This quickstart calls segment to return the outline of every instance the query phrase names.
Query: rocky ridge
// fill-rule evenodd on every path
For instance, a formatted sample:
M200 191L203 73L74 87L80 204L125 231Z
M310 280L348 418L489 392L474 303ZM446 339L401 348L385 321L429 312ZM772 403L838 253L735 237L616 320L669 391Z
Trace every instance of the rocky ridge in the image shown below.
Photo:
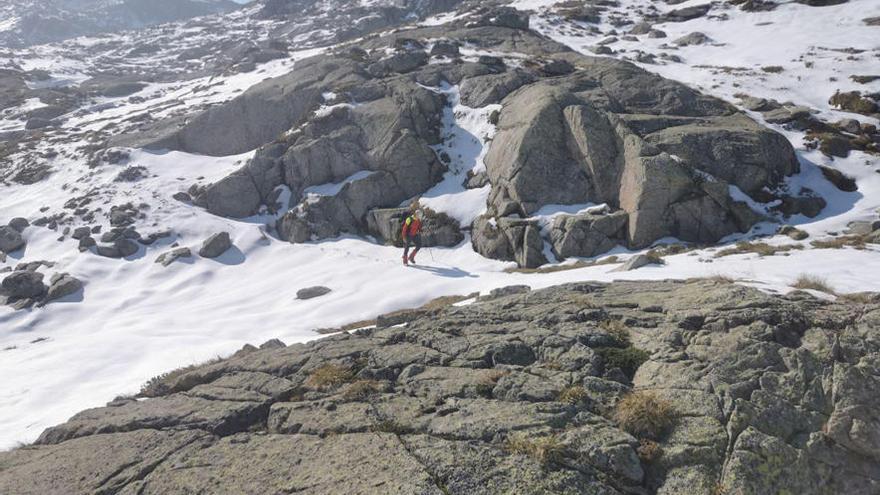
M579 283L530 292L528 287L509 287L461 305L435 305L378 317L376 327L340 334L307 344L287 346L277 341L243 348L231 358L173 372L149 382L140 398L120 398L101 408L84 411L66 423L45 431L35 445L0 454L0 491L7 493L157 493L205 491L228 493L519 493L674 494L875 493L880 485L877 357L880 343L880 298L867 294L831 302L800 292L774 296L719 279L657 282ZM656 427L643 428L631 422L634 411L654 418ZM634 407L640 397L657 410Z
M762 127L727 103L617 60L583 56L528 30L529 16L510 7L479 9L449 25L411 29L378 37L305 60L291 74L262 83L229 102L195 116L182 128L174 121L160 122L144 132L119 138L115 144L175 149L212 155L230 155L264 144L244 168L220 181L190 190L194 203L222 216L247 217L266 204L270 211L290 210L277 224L279 237L295 242L331 238L343 233L371 234L369 220L372 210L396 207L413 200L439 182L446 169L443 157L431 149L441 144L442 114L449 103L440 89L445 84L459 88L462 103L475 108L501 103L497 135L489 146L485 178L476 186L491 185L487 215L463 229L471 230L475 251L531 268L546 263L544 243L548 241L556 258L596 255L619 243L638 250L668 235L694 243L712 243L733 232L744 232L762 218L741 197L790 205L784 213L816 215L824 205L808 191L786 191L782 180L800 170L794 151L784 136ZM607 204L609 217L591 214L569 217L547 234L531 216L547 204ZM303 193L311 186L347 182L338 193L314 198ZM282 185L292 192L291 204L278 203Z

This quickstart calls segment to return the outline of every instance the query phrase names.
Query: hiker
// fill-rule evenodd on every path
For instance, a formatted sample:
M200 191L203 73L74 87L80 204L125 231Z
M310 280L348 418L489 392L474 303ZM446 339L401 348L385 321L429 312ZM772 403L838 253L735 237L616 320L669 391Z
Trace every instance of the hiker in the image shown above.
M403 257L403 261L404 265L415 264L415 257L421 247L421 215L417 209L411 214L407 216L403 224L401 232L401 236L405 246ZM415 249L409 254L410 245L414 245Z

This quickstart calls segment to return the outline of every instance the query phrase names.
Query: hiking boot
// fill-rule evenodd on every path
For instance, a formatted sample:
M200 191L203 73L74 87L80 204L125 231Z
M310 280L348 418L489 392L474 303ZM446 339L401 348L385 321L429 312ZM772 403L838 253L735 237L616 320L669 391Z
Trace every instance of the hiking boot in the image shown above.
M403 259L403 263L404 265L408 265L408 260L406 256L404 254Z
M414 253L410 255L409 259L409 263L414 264L416 263L415 258L415 253Z

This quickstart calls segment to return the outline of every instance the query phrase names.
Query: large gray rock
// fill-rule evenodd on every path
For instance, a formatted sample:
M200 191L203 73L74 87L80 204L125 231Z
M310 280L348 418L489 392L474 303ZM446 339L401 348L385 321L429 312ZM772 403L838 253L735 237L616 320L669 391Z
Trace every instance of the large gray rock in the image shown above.
M509 217L504 217L492 219L484 217L475 221L472 231L472 245L477 252L485 256L501 260L516 261L520 267L532 268L540 266L548 262L544 253L544 241L540 233L540 227L536 222L528 220Z
M444 214L422 210L422 245L426 247L442 246L447 247L456 246L465 239L458 221ZM400 246L404 245L401 235L403 222L410 213L410 208L381 208L369 211L366 217L367 229L368 233L385 243Z
M11 253L20 249L26 245L25 241L18 230L11 226L0 226L0 251L7 253Z
M211 212L218 215L235 218L242 218L254 214L261 203L261 198L251 177L244 173L239 173L228 176L213 184L207 191L205 196L207 209Z
M362 233L366 227L366 214L371 208L395 206L433 186L440 178L445 169L429 145L438 143L444 97L409 80L397 79L386 85L362 85L352 89L353 99L367 99L356 106L342 106L312 119L286 143L267 146L257 152L257 156L238 172L208 187L205 194L209 211L224 216L242 217L255 213L260 203L269 203L278 185L286 185L293 191L294 201L303 210L300 215L305 237L331 237L341 232ZM304 201L303 193L308 187L345 182L335 195L321 197L319 201ZM372 175L351 179L356 174L374 171ZM343 81L336 84L351 84Z
M625 228L628 217L625 212L618 211L610 214L594 215L590 214L574 215L560 215L554 218L550 228L549 238L554 255L561 260L570 257L591 257L605 252L626 241Z
M206 258L217 258L223 254L232 247L232 242L228 232L219 232L221 233L214 234L204 241L199 251L199 255Z
M83 283L78 279L66 273L53 275L50 285L42 302L44 304L76 293L83 289Z
M44 274L35 271L25 270L16 271L5 277L0 285L0 291L7 296L14 299L26 299L35 298L41 296L46 292L47 288L43 282Z
M322 94L331 85L348 81L354 83L363 81L352 61L315 57L298 62L296 70L285 76L265 81L251 88L225 105L212 108L198 115L181 128L171 121L160 123L158 128L136 135L118 137L112 144L119 146L143 146L151 148L165 148L218 156L238 154L258 147L272 140L301 121L320 104Z
M793 150L785 137L759 125L743 114L732 117L695 120L693 124L677 125L646 135L646 141L663 151L679 157L692 166L736 186L748 193L754 192L769 184L777 184L785 177L796 173L799 169Z
M26 218L17 217L10 220L8 226L14 229L21 234L29 225L30 227L30 223Z
M528 216L547 204L605 203L629 215L626 236L628 246L639 248L668 235L695 242L713 242L730 233L746 230L760 218L730 196L726 184L734 184L747 193L757 193L799 170L793 150L785 137L763 128L724 103L614 61L591 62L605 70L598 89L583 80L583 72L549 82L536 82L514 92L505 99L498 131L486 159L492 189L489 212L503 217L512 214Z

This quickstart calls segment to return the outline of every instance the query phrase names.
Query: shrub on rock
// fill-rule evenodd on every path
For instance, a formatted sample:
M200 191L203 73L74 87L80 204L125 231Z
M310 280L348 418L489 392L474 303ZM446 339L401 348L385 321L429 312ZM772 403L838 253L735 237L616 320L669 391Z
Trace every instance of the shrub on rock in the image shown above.
M674 421L677 414L672 403L652 392L644 391L636 391L625 396L617 403L614 414L614 418L622 429L639 438L645 438L654 439L659 438Z

